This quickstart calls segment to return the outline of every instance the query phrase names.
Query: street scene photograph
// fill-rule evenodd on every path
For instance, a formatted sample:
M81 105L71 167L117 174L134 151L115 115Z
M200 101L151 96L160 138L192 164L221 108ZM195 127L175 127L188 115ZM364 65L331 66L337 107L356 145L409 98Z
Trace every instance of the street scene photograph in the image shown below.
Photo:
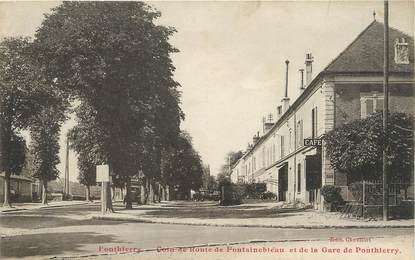
M0 259L170 259L174 260L247 259L325 259L414 260L414 114L415 110L414 40L415 2L411 0L235 1L0 1Z

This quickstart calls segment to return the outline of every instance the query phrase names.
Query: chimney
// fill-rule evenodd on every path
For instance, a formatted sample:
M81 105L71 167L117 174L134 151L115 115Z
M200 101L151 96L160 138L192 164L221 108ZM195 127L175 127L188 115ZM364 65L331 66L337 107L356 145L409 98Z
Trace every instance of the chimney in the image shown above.
M264 134L268 132L273 126L274 124L273 120L273 116L272 113L269 113L268 116L267 121L264 121L263 124Z
M306 58L305 62L306 68L306 87L311 83L312 77L312 69L313 57L311 53L307 53L309 54L306 54Z
M281 117L282 113L282 105L278 105L280 106L277 106L277 120Z
M299 69L299 70L301 74L301 80L300 89L300 93L301 93L305 90L304 81L304 69Z
M259 134L259 130L257 133L257 135L254 135L253 138L253 143L254 145L258 142L260 138Z
M290 100L288 97L288 70L289 60L287 60L285 61L286 65L286 76L285 93L283 100L282 98L283 108L284 112L288 110L289 106L289 102Z

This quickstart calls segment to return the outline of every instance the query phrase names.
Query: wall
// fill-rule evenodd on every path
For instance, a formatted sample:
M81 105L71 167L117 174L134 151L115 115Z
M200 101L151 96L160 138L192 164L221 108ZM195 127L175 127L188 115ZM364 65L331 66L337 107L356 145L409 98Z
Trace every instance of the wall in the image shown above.
M336 97L335 110L336 112L335 119L336 127L354 120L361 119L361 98L367 96L375 95L383 97L383 78L379 76L371 76L349 77L343 76L337 78L335 89ZM412 114L414 113L414 90L413 83L408 83L412 79L404 77L394 77L392 76L389 82L390 90L389 107L392 112L402 112ZM341 186L347 186L347 178L345 174L340 172L336 172L335 179L335 184Z

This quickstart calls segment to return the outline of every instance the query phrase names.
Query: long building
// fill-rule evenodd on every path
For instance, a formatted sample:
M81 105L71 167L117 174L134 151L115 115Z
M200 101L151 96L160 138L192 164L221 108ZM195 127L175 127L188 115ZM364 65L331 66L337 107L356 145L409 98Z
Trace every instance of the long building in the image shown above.
M322 209L322 198L319 189L324 185L334 185L342 187L342 196L348 196L347 177L344 173L336 172L330 165L324 144L304 145L304 139L318 139L337 126L356 119L363 118L374 112L382 110L383 98L383 39L384 25L375 20L361 32L353 42L319 73L313 78L312 71L313 58L311 54L306 54L305 65L305 84L301 84L301 94L291 105L288 93L288 79L286 83L285 95L277 109L275 121L270 118L264 121L264 131L262 136L256 134L243 157L233 165L231 179L235 182L263 182L267 184L267 190L277 194L278 200L292 202L298 200ZM389 31L390 74L389 78L390 92L390 111L414 113L414 43L413 38L391 27ZM286 61L288 75L288 61Z

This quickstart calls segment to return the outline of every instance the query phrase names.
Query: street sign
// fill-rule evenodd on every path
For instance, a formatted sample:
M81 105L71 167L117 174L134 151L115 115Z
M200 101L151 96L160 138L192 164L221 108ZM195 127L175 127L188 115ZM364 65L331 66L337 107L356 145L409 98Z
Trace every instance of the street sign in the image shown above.
M323 140L319 138L305 138L304 141L304 146L322 146L322 144Z
M107 165L97 165L96 168L96 182L108 182L110 181L109 172L109 166Z

